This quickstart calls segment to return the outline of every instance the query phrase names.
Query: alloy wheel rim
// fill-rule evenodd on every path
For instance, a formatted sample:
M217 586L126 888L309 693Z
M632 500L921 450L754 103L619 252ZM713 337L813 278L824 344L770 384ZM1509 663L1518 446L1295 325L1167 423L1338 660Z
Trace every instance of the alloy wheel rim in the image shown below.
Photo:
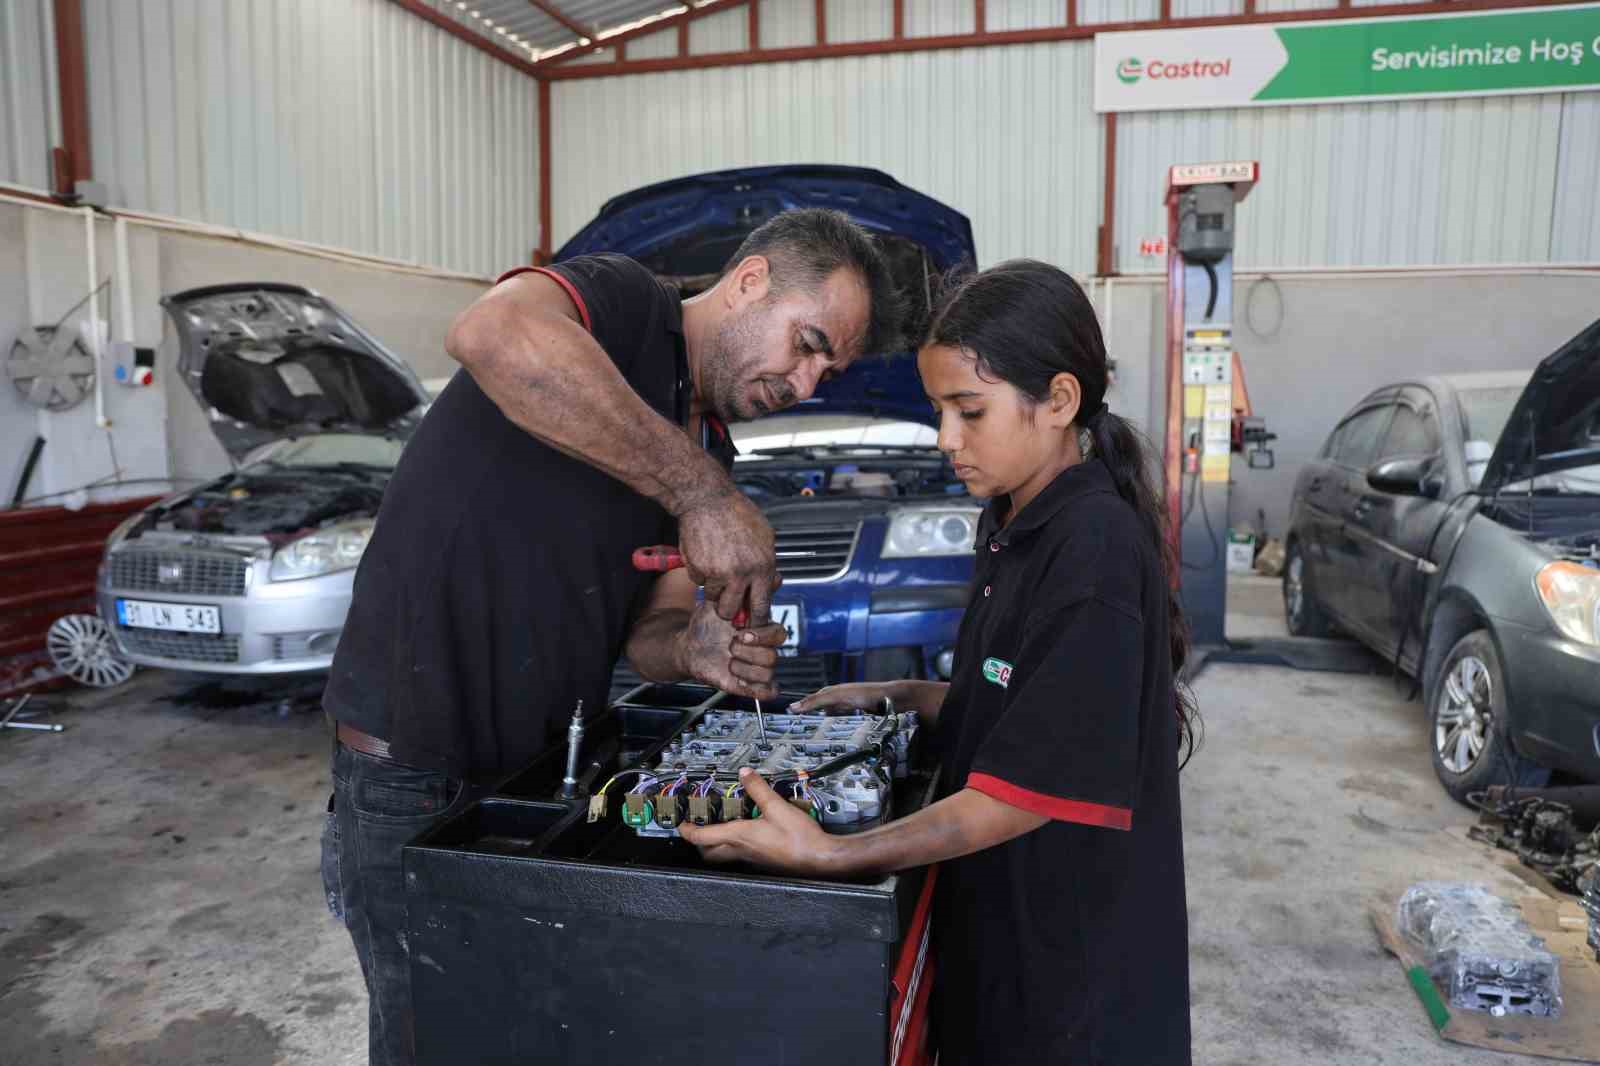
M97 615L65 615L52 623L47 635L47 649L53 663L60 672L83 684L95 687L109 687L123 682L132 676L135 667L117 654L110 629Z
M1291 619L1298 624L1301 618L1304 603L1303 564L1302 558L1297 553L1289 561L1285 586L1285 592L1288 610Z
M1492 682L1487 665L1477 655L1465 655L1447 673L1441 688L1434 726L1435 747L1445 768L1456 774L1464 774L1473 768L1486 748L1493 723Z

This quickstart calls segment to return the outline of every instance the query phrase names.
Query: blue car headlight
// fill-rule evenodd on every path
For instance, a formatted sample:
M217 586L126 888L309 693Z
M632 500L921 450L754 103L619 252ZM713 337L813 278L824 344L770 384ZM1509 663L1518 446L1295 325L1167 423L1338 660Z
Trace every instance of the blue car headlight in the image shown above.
M882 554L882 558L915 558L965 555L974 552L978 519L982 509L972 507L910 508L896 512L892 517Z
M270 580L279 581L302 579L349 569L357 565L370 540L374 526L373 519L362 519L337 524L302 536L280 547L273 555L270 570Z

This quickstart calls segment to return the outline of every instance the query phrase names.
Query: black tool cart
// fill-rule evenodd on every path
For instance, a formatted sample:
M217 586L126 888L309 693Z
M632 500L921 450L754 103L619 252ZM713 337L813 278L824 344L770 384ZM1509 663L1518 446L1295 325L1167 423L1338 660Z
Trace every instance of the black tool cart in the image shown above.
M585 724L576 764L563 746L551 749L495 791L409 845L404 852L417 1059L424 1066L554 1063L602 1064L815 1063L833 1066L896 1066L923 1061L928 985L926 923L933 878L919 869L871 883L823 882L703 864L696 849L679 839L642 836L613 815L590 821L589 792L618 771L647 761L711 711L750 709L751 702L701 687L647 685L633 691ZM894 782L893 809L901 816L929 801L933 775L913 761L912 772ZM767 703L780 711L796 696Z

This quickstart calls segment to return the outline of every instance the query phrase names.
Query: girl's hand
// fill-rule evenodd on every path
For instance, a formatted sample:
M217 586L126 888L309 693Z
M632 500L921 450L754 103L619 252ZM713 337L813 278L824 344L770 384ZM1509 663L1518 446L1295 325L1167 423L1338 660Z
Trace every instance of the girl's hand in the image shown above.
M790 710L796 712L820 710L851 710L859 708L871 710L881 710L885 698L893 696L894 682L840 684L824 688L792 704Z
M751 768L742 768L739 776L746 795L761 811L761 818L703 826L684 823L679 827L682 837L698 848L706 861L716 863L740 861L795 875L827 876L833 840L814 819L781 797Z

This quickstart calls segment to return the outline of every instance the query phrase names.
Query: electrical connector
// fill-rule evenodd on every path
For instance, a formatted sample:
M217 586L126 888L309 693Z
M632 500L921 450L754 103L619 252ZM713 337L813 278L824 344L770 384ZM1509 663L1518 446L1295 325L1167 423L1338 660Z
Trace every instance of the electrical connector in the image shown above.
M645 794L638 793L628 793L624 798L622 817L625 824L636 829L645 827L651 824L655 816L654 805Z
M803 797L795 797L788 800L791 804L804 813L816 819L818 816L815 805L808 799Z
M588 823L594 823L603 819L607 813L608 803L606 794L602 792L590 797L587 819Z
M693 795L689 798L688 811L688 818L694 825L701 826L713 823L719 820L720 806L720 797L714 794Z
M746 802L743 796L734 796L730 798L724 798L721 805L721 821L728 822L740 820L745 817Z
M674 829L683 820L684 800L680 795L663 795L656 796L654 820L656 824L664 828Z

